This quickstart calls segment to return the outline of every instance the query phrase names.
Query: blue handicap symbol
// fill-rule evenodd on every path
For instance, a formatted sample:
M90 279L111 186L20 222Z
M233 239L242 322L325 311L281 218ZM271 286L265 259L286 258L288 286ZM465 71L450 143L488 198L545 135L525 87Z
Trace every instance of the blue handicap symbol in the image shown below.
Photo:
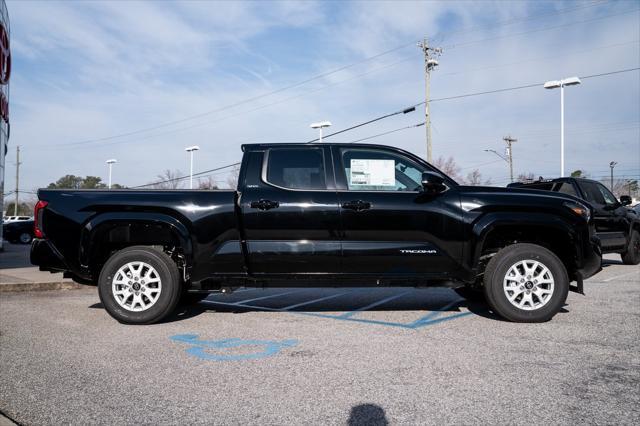
M299 342L294 339L279 341L257 340L248 340L236 338L209 341L203 340L198 340L198 335L192 334L182 334L169 337L171 340L192 345L194 345L185 351L190 355L206 360L223 361L230 361L247 360L264 358L276 355L281 350L287 347L293 347ZM226 355L207 352L208 349L227 350L240 347L242 346L262 346L264 350L256 352L243 354L230 354Z

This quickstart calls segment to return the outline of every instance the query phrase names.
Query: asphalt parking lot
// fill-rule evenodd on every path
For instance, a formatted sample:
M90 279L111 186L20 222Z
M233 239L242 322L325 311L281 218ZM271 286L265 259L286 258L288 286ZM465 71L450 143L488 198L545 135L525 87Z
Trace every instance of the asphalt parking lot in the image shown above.
M449 289L378 288L370 289L243 289L230 295L211 295L206 301L182 310L165 323L149 326L125 326L116 322L102 309L95 289L0 294L0 411L16 422L27 424L97 423L186 424L543 424L595 423L602 424L640 424L640 268L609 261L601 273L586 282L586 297L571 292L563 312L545 324L513 324L494 317L482 303L469 303Z

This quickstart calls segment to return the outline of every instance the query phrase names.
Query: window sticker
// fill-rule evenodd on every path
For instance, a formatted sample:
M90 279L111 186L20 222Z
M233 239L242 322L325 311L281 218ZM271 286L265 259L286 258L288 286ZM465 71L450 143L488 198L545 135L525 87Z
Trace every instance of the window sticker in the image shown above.
M383 186L395 186L395 160L358 159L350 159L350 185Z

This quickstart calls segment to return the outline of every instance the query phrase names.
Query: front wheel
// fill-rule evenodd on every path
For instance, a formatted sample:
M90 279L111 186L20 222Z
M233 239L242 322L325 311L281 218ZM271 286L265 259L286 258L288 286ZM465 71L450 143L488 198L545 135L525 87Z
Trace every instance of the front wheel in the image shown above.
M521 243L505 247L492 257L486 268L484 278L484 290L487 301L493 310L505 319L516 322L544 322L549 320L562 308L568 295L569 283L567 272L563 264L557 256L546 248L537 245Z
M629 265L636 265L640 264L640 233L636 230L632 230L629 241L629 244L626 251L621 255L623 263Z
M108 259L101 271L98 283L98 287L100 299L107 312L118 321L128 324L151 324L159 321L173 311L180 297L180 278L176 264L169 256L162 252L146 246L135 246L118 251Z

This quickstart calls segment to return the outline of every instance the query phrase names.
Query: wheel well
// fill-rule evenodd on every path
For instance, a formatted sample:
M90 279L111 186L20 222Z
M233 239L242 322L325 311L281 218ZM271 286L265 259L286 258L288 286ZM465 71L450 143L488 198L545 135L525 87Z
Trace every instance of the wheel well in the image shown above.
M508 225L495 228L485 237L480 257L479 273L482 274L487 263L490 258L501 249L510 245L518 243L529 243L543 246L552 252L561 260L571 277L576 268L576 262L573 242L571 237L568 233L563 232L556 228L536 226L514 226Z
M170 226L162 223L129 223L125 224L106 225L95 234L90 243L91 251L89 259L89 268L93 279L97 280L102 267L111 256L116 252L130 246L150 246L166 253L176 262L180 269L185 265L184 251L179 236Z

